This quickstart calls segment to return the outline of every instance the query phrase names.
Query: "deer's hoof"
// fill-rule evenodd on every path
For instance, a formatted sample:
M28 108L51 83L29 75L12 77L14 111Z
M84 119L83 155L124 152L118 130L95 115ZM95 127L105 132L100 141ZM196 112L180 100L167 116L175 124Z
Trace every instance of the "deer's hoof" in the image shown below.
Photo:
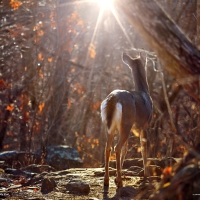
M118 188L123 187L122 180L119 181L119 179L118 181L116 177L115 179L115 183Z

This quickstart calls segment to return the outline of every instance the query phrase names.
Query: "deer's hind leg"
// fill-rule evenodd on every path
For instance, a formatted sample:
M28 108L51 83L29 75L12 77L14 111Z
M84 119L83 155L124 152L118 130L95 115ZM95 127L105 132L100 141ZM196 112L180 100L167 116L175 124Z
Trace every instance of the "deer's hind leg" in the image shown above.
M117 175L115 181L115 182L117 186L118 187L122 187L123 184L122 183L121 172L123 163L127 150L127 145L130 129L130 127L126 125L127 126L123 126L123 124L122 122L121 128L120 135L118 143L115 148L116 156L116 163ZM124 146L124 148L122 154L121 156L121 151Z
M105 149L105 172L104 181L104 185L107 186L109 185L109 161L110 153L112 148L111 147L114 135L114 133L110 132L112 133L107 133L107 141Z

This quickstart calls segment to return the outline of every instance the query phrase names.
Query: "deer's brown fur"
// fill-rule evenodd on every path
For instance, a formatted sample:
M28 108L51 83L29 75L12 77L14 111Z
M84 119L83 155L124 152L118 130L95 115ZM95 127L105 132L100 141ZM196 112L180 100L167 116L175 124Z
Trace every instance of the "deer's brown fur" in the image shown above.
M130 67L133 75L135 87L135 91L115 90L108 95L101 105L101 112L102 120L106 127L107 131L107 141L105 151L105 170L104 185L109 185L109 159L113 137L114 137L115 131L117 129L119 133L119 140L115 148L116 156L116 160L117 176L115 180L118 187L122 187L121 171L123 164L127 151L127 146L129 134L131 129L140 132L140 138L144 168L144 175L148 177L147 166L147 157L146 153L147 149L147 144L146 130L151 120L153 111L152 102L149 92L145 68L140 57L134 59L130 57L126 54L123 54L123 62ZM121 150L123 151L121 156Z

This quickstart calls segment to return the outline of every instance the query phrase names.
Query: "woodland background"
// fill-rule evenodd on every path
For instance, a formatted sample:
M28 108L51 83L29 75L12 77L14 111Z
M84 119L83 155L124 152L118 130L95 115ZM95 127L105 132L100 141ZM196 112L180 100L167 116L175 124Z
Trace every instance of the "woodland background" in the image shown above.
M54 0L0 0L0 151L15 150L33 152L47 146L65 144L77 149L82 157L85 167L97 167L102 164L105 144L105 130L101 122L100 113L100 103L113 89L123 89L130 90L134 88L131 74L128 68L124 66L121 60L121 52L126 52L133 56L138 55L132 48L151 50L139 35L120 12L118 21L109 9L102 11L100 3L89 1ZM161 74L154 70L150 61L147 68L149 86L154 105L154 113L148 136L149 157L182 157L187 147L174 136L164 96ZM200 137L200 129L199 125L200 111L198 103L185 91L180 83L163 67L164 79L168 98L172 112L173 118L181 140L192 146L197 145ZM169 15L196 47L198 46L198 0L161 0L157 2ZM140 157L139 136L131 133L127 158Z

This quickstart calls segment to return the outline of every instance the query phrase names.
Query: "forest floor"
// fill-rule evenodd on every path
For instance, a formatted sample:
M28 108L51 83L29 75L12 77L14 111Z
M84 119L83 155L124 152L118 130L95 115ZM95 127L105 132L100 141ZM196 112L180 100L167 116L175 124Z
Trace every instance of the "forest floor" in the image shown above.
M104 199L111 199L115 200L120 199L148 199L153 192L153 190L149 189L147 191L147 187L141 177L137 176L123 176L123 182L124 186L118 190L114 182L114 176L110 176L110 183L109 187L104 187L103 182L104 168L74 168L72 169L55 172L46 173L42 173L37 175L32 178L28 184L19 184L21 183L11 185L11 186L0 189L0 198L13 199L30 199L34 200L45 199L74 199L81 200L85 199L89 200ZM115 173L115 169L110 169L112 175Z
M135 166L128 169L123 170L123 187L118 189L115 184L114 180L116 172L116 169L110 167L110 181L109 187L104 187L103 183L104 175L104 168L73 168L65 170L57 171L48 171L48 166L37 165L33 165L28 168L23 170L7 169L0 171L1 175L0 182L0 198L9 199L29 199L33 200L52 199L74 199L81 200L88 199L86 200L109 199L115 200L122 199L120 200L137 199L149 199L150 195L153 194L155 188L160 179L160 176L153 176L148 180L144 180L142 173L142 168ZM149 180L152 183L153 184L149 184ZM26 170L29 169L29 172Z
M109 171L110 175L109 187L104 187L103 183L104 175L104 168L72 168L58 171L47 165L38 165L34 164L18 169L9 168L0 163L0 199L11 199L48 200L52 200L56 199L63 200L69 199L80 200L99 200L97 199L112 200L151 199L151 200L164 199L200 199L200 165L199 160L189 153L182 159L169 158L162 160L148 158L150 176L145 180L143 176L142 160L138 159L126 160L124 164L126 168L122 170L123 187L117 188L114 182L116 171L114 166L116 162L111 162ZM169 159L172 166L165 167Z

